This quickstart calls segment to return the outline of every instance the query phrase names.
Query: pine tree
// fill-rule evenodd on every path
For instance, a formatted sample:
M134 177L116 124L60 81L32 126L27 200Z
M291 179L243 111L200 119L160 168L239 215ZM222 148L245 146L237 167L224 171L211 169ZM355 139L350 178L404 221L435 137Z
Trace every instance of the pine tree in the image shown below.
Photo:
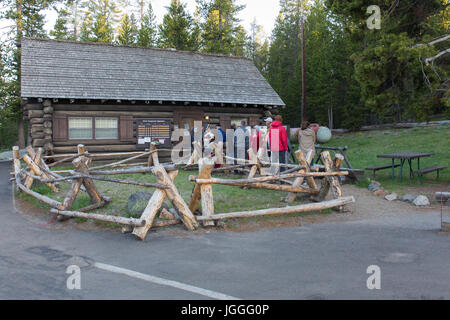
M231 53L233 56L244 57L249 57L248 47L247 46L248 42L248 38L247 34L245 30L242 26L238 26L235 35L232 39L231 46L232 50Z
M251 24L250 28L251 30L248 43L248 52L249 58L251 58L258 69L265 75L267 71L267 66L269 55L269 41L266 39L263 28L262 26L258 25L255 18Z
M53 28L54 29L50 31L50 36L51 36L56 39L72 39L74 38L70 36L68 26L69 12L63 8L63 9L58 10L58 17Z
M235 44L243 39L242 27L239 26L239 21L237 17L238 13L246 7L244 6L237 5L235 0L197 0L198 9L203 21L201 22L202 38L202 50L209 53L215 53L228 54L239 51ZM242 39L236 39L236 37L240 37Z
M24 125L21 105L20 100L21 58L21 43L23 37L47 37L47 33L44 29L44 11L57 1L55 0L36 0L32 1L16 0L4 0L1 5L6 9L0 14L0 18L13 21L15 29L7 35L6 43L1 45L2 63L2 77L4 82L0 94L5 96L0 97L0 101L4 101L5 105L4 107L9 110L8 114L17 121L17 135L20 147L25 147L25 142ZM4 79L8 79L6 83Z
M124 14L122 18L121 23L118 29L118 33L117 40L118 44L130 46L135 44L136 42L137 32L136 21L133 13L130 18L129 14Z
M89 0L84 3L85 12L83 21L81 27L81 32L80 39L84 41L111 43L114 41L114 28L119 21L121 12L120 5L124 1L98 0Z
M168 13L163 17L163 22L159 27L159 42L161 47L166 48L173 48L179 50L196 50L196 46L195 27L193 20L190 14L186 11L185 4L181 4L179 0L172 0L170 5L168 8Z
M142 15L140 27L138 31L137 38L137 45L141 47L154 47L157 42L157 33L156 18L153 12L153 9L151 3L149 3L147 11L144 15Z
M269 59L267 69L267 77L270 83L286 104L286 108L282 110L283 117L292 125L299 126L301 119L301 83L299 58L301 58L300 51L300 23L302 5L301 0L292 1L282 0L280 3L280 12L277 18L274 29L272 32L272 39L269 54Z
M364 104L376 114L379 121L385 122L400 121L406 118L414 118L418 120L425 120L433 113L444 108L441 99L445 92L438 89L442 84L438 74L445 75L445 70L434 65L434 69L425 63L425 58L434 56L442 42L435 45L417 45L426 43L437 36L436 31L440 28L432 22L445 10L444 1L438 0L421 0L385 1L378 4L382 13L380 30L367 28L366 21L370 16L361 8L366 8L373 3L368 0L360 0L357 6L345 0L326 0L326 5L339 15L349 17L353 27L350 30L354 40L360 43L360 51L354 53L353 58L355 62L355 78L361 86L362 98Z

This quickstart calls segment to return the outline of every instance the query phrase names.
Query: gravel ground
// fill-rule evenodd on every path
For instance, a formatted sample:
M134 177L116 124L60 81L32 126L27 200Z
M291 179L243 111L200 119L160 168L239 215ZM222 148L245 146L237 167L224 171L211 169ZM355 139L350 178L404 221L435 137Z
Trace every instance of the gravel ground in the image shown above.
M8 160L12 158L13 156L13 152L11 151L8 151L0 153L0 161L3 160ZM20 154L22 157L25 153L26 155L26 151L27 150L24 149L20 150Z

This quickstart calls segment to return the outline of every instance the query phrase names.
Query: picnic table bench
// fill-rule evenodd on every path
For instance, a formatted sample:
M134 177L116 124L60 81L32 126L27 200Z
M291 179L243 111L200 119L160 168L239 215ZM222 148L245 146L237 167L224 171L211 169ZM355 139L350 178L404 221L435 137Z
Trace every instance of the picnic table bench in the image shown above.
M395 159L400 159L400 174L399 179L402 180L403 167L406 161L407 161L409 165L410 177L412 178L414 174L412 167L412 160L417 158L417 171L421 170L420 169L420 158L433 156L435 153L413 152L399 152L397 153L377 155L378 158L389 158L393 160L391 165L392 171L392 180L396 179L395 178L394 169L396 166Z
M391 165L392 164L389 164L385 165L378 166L372 167L368 167L364 170L373 171L373 176L375 179L376 175L376 171L380 170L389 169L393 167L399 167L400 165L401 164L397 164Z
M423 183L423 175L428 173L436 171L437 173L436 179L439 179L439 174L440 170L443 170L447 168L446 166L433 166L435 167L431 167L418 170L414 171L414 175L415 174L419 175L420 183Z

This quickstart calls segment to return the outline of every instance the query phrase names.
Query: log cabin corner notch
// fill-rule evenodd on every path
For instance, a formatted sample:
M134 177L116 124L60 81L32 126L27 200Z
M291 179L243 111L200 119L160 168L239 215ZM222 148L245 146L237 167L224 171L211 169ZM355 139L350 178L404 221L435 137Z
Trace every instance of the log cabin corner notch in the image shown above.
M22 44L22 62L21 95L26 118L29 122L29 138L33 147L42 147L49 153L75 153L78 143L86 145L90 152L117 152L137 150L136 131L136 120L142 118L171 120L172 128L177 127L191 128L194 120L203 120L207 115L210 122L220 124L227 129L235 122L245 119L252 125L260 123L264 116L278 114L277 108L286 106L250 60L243 58L160 49L152 49L70 41L24 38Z

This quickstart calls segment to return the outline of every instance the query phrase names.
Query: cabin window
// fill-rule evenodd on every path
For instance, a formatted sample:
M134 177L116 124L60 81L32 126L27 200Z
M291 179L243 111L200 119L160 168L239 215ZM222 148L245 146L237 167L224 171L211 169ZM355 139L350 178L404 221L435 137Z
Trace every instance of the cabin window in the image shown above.
M95 118L95 138L98 139L118 139L118 119L116 118Z
M69 139L75 140L82 139L93 139L93 129L92 131L93 125L92 118L88 117L69 117L68 121L69 127Z
M69 139L74 140L84 140L88 139L107 140L114 140L119 138L118 118L106 117L68 117L68 123L69 127L68 129L69 135Z

